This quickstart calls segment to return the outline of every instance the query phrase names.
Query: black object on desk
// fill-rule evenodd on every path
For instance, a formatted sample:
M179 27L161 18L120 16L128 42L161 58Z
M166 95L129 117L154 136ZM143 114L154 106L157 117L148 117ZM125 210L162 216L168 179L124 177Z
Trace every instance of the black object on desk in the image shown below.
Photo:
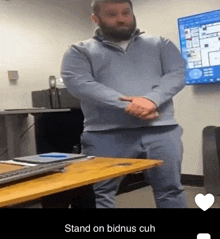
M32 94L32 98L33 106L36 107L44 107L48 109L62 109L67 108L76 109L80 109L80 100L74 97L64 88L58 89L60 88L56 88L54 89L48 89L40 91L33 91Z

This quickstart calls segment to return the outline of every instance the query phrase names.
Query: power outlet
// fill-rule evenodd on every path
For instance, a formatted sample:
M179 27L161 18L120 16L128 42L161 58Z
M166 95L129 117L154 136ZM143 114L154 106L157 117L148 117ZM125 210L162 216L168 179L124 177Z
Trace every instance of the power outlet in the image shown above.
M10 83L15 84L16 84L16 83L19 78L18 71L8 71L8 76Z

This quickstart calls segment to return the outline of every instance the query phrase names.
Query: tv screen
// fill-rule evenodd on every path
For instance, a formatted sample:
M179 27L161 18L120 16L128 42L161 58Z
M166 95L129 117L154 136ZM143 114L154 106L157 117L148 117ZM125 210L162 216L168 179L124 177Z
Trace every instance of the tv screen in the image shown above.
M186 85L203 84L220 83L220 10L212 11L194 15L180 18L178 20L178 25L181 53L183 57L187 62L186 71L186 76L185 81Z

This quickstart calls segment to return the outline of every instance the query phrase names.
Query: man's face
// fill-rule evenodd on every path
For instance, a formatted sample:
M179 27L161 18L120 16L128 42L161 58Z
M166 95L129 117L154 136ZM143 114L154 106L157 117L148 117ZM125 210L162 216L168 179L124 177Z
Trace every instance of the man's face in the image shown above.
M118 41L129 40L134 32L136 28L136 20L134 15L133 14L130 4L126 3L102 3L100 7L100 12L98 17L97 18L97 23L103 33L109 40Z

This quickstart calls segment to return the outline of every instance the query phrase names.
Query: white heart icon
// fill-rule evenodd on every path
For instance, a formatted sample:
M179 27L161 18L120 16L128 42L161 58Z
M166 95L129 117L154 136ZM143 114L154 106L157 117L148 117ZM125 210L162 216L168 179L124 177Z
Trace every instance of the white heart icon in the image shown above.
M196 194L195 201L196 203L198 207L199 207L204 211L208 210L213 204L215 200L214 196L212 194L208 194L204 196L203 194L198 194L197 196Z

